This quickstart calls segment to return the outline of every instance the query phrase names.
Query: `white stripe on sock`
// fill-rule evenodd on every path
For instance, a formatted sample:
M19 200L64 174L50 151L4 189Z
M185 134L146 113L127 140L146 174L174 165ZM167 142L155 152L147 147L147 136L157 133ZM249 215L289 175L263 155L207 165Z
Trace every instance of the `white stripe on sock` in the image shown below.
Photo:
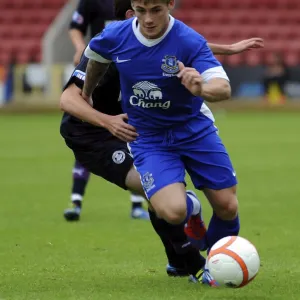
M199 200L191 193L189 193L188 196L192 201L193 203L193 208L192 215L196 215L200 213L201 206Z
M73 194L71 195L71 199L72 203L74 201L82 201L83 199L82 195L78 194Z
M145 200L144 197L140 196L141 195L131 194L130 197L132 203L141 203Z

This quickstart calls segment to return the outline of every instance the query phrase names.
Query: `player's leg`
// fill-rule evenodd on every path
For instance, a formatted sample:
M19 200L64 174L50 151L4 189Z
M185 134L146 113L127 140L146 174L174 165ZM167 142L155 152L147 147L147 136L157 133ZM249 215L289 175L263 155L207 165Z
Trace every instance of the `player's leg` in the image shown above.
M205 188L204 192L211 205L213 209L213 214L210 220L206 235L206 240L208 248L208 252L213 245L219 240L227 236L235 236L239 235L240 225L238 213L238 203L236 195L236 185L228 188L222 188L219 190L215 189L211 189ZM197 273L196 276L192 276L190 279L195 282L200 282L205 283L211 285L217 285L209 273L207 268L204 268L202 272Z
M165 250L168 260L167 270L168 275L173 276L186 276L194 273L198 271L205 263L205 259L200 255L199 251L192 246L189 242L184 232L184 225L171 225L162 219L157 217L157 216L153 211L149 210L151 222L155 231L159 236L165 248Z
M168 235L177 253L180 254L186 253L187 249L192 248L191 243L187 241L184 231L184 225L191 216L199 213L200 209L200 204L198 199L193 195L186 192L184 180L185 172L183 165L177 153L154 150L156 151L145 151L134 146L132 150L134 158L134 164L141 176L143 188L156 214L162 219L168 229ZM191 270L191 274L196 272ZM203 267L203 259L201 264Z
M125 177L126 179L125 185L131 190L130 198L132 205L131 213L131 217L134 219L140 219L149 220L149 213L142 206L143 201L144 203L145 198L143 190L140 183L140 179L139 174L135 171L134 171L132 158L131 160L131 165L130 170ZM123 152L128 152L128 151L127 147Z
M106 155L108 164L111 160L113 163L113 165L107 168L111 170L115 178L118 170L113 171L118 168L120 164L124 164L126 169L127 165L127 160L130 164L130 168L132 165L132 159L127 159L128 155L130 156L128 152L127 146L125 143L118 140L114 140L106 143ZM143 208L142 204L144 200L143 196L139 193L131 192L130 199L132 204L131 207L131 218L136 219L140 219L149 220L149 216L148 211ZM123 172L120 177L121 179L125 178ZM109 176L109 172L107 172L107 175L103 176ZM109 177L105 177L109 180L110 182Z
M168 259L167 273L172 276L182 276L188 274L194 274L204 266L205 260L200 254L189 242L184 232L184 222L178 225L172 225L160 218L154 213L151 205L150 215L150 219L153 227L164 245L166 254ZM141 185L139 172L138 174L133 166L129 171L126 180L126 186L132 190L142 193L143 189ZM184 265L184 271L182 268Z
M228 154L218 135L214 132L197 141L193 141L193 145L189 149L189 151L185 151L184 158L185 164L188 171L194 184L197 189L202 189L207 197L213 209L213 215L210 221L205 238L207 245L209 251L213 244L223 237L233 235L238 235L240 227L238 213L238 203L236 195L236 185L237 183L235 173ZM206 280L207 278L202 276L207 275L205 271L198 274L198 278Z
M73 151L78 160L92 173L103 178L116 185L124 189L129 189L139 194L144 194L139 175L133 166L133 160L125 144L117 139L112 141L104 143L100 143L94 146L95 151L86 153L78 151ZM170 242L166 247L174 247ZM171 253L166 248L166 254ZM162 227L157 231L162 232ZM198 260L201 260L198 252ZM183 233L183 229L181 229L181 234ZM184 241L186 241L186 237L184 236ZM193 253L196 253L193 248ZM197 255L193 254L194 258ZM119 159L113 159L117 157ZM188 256L192 258L192 255Z
M142 219L149 220L149 213L143 207L144 197L138 194L132 192L130 195L130 199L132 204L131 209L131 218L136 219Z
M173 276L186 276L189 274L186 270L184 261L176 252L173 246L167 233L166 224L166 222L162 219L158 218L154 211L153 211L149 209L149 214L152 225L155 231L160 238L164 246L166 255L168 259L168 262L166 270L168 275Z
M72 185L71 200L73 204L81 208L82 207L82 203L86 188L89 180L90 174L88 170L77 161L75 161L75 164L73 170L72 168L73 183Z
M210 221L207 232L207 241L209 249L219 240L224 237L229 236L234 236L238 235L240 228L240 223L238 213L238 202L236 192L236 185L231 187L218 190L214 189L205 188L204 192L211 205L213 209L213 214Z
M210 203L213 209L213 214L210 220L206 235L206 240L208 248L208 252L213 245L219 240L227 236L238 236L240 228L240 223L238 213L238 203L236 195L236 185L231 187L218 190L205 188L204 192ZM190 277L190 280L194 282L199 282L213 286L218 286L217 282L213 279L208 270L206 266L204 269L199 271L197 274Z
M147 194L150 198L150 202L157 214L167 222L174 225L181 224L185 224L189 218L193 215L197 215L200 211L200 205L199 200L195 198L186 193L185 186L182 182L171 182L171 183L161 188L152 195L150 196L148 191Z
M164 187L156 192L154 195L150 196L150 202L159 217L161 217L166 224L167 234L177 254L182 256L186 264L186 268L190 274L195 276L200 269L204 268L205 263L205 259L199 255L199 251L195 249L190 241L189 242L184 231L185 223L194 215L199 214L200 205L199 200L195 197L191 197L190 193L186 193L184 184L180 183L174 183ZM196 226L200 225L202 229L202 224L195 224ZM163 199L167 199L165 203Z
M82 203L85 192L86 187L90 176L90 173L77 161L75 161L75 164L73 170L72 169L73 180L71 196L71 208L66 209L64 212L64 216L67 221L74 221L79 220L82 207Z
M185 178L185 171L184 166L178 154L170 151L169 152L157 149L152 151L139 146L134 145L131 150L134 158L134 164L140 175L142 184L146 195L158 216L165 220L167 222L175 225L180 224L184 224L191 215L199 213L200 205L197 199L186 194L184 178Z
M187 169L196 188L203 190L213 209L213 215L210 222L206 236L206 240L209 248L217 241L222 238L229 235L237 235L239 231L238 204L236 193L236 183L237 185L236 175L228 154L218 134L214 132L206 136L197 142L194 141L193 148L185 152L185 160Z

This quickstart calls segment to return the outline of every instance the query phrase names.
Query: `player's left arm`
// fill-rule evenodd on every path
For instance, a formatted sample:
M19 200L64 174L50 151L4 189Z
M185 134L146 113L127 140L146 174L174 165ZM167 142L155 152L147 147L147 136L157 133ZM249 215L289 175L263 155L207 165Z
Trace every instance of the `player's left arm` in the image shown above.
M86 35L90 22L90 17L92 14L91 9L90 0L80 0L77 7L76 11L74 11L69 27L69 36L73 45L75 49L75 53L73 59L74 66L78 64L81 56L86 46L84 38Z
M217 102L222 101L229 100L231 96L231 87L228 81L224 79L220 78L213 78L207 82L202 83L200 95L202 98L208 102Z
M231 88L229 83L229 79L225 71L208 46L206 40L198 34L192 42L188 41L187 44L188 53L190 53L186 61L189 66L184 66L183 62L179 62L179 68L180 72L177 75L181 82L193 95L198 96L209 102L214 102L228 100L231 96ZM199 45L196 49L195 47L195 42Z
M259 49L264 47L264 40L261 38L257 37L253 37L253 38L248 39L237 42L229 45L221 44L208 43L208 46L215 55L231 55L241 53L245 51L246 51L254 49Z
M231 95L231 88L227 76L222 67L217 67L209 69L201 76L200 74L195 68L185 67L183 63L179 61L179 67L180 71L177 75L181 82L193 95L201 97L205 100L209 102L215 102L222 101L230 99Z

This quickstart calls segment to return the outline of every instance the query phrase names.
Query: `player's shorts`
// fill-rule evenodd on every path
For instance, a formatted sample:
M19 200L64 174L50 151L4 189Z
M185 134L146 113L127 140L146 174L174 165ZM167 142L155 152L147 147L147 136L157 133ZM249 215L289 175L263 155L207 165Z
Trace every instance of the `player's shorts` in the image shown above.
M106 180L126 190L127 188L125 183L127 175L133 164L133 160L128 149L127 144L113 136L111 138L103 140L100 136L95 135L94 138L89 137L89 139L85 144L83 137L79 137L65 138L65 141L69 148L71 148L77 161L90 172L105 179Z
M236 175L228 154L214 126L207 129L204 133L198 134L196 130L197 126L191 126L188 124L179 128L167 130L158 135L145 138L139 138L137 141L130 144L131 152L134 158L134 164L137 170L141 175L141 181L145 192L149 200L157 191L170 184L181 182L185 184L185 170L188 172L196 189L202 189L207 188L215 190L219 190L231 187L237 184Z

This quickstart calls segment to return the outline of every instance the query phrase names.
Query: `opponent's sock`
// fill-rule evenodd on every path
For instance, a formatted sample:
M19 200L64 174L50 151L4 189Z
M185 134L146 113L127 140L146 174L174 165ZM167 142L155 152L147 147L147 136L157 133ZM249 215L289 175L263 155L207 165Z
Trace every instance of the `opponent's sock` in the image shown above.
M184 232L184 224L176 225L172 225L161 219L156 216L154 212L149 211L151 221L154 228L157 233L160 237L165 247L165 250L170 264L174 264L174 267L182 267L183 265L189 274L196 274L200 269L204 267L205 263L205 258L200 255L199 251L194 248L188 240Z
M145 199L141 196L137 194L131 193L130 197L132 204L132 209L141 208L142 208L142 204L144 200Z
M216 242L224 237L229 236L234 236L238 235L240 227L239 216L232 220L223 220L218 217L214 212L213 215L210 221L206 235L207 240L209 248L210 249Z
M76 205L81 206L86 187L90 176L90 174L81 164L76 161L74 167L72 171L73 177L73 183L72 188L71 201Z
M200 269L204 268L205 263L205 259L196 248L194 248L190 241L188 241L187 237L184 232L184 225L174 225L168 224L169 226L168 232L171 239L170 239L172 243L176 253L181 256L185 264L185 267L189 274L193 275L197 274Z
M158 218L154 212L148 209L150 220L155 231L160 238L164 246L166 255L168 259L168 263L173 267L178 268L184 268L185 266L184 262L179 258L168 236L168 223L166 222L162 219Z
M133 201L132 205L132 209L141 208L142 208L142 203L134 203Z

